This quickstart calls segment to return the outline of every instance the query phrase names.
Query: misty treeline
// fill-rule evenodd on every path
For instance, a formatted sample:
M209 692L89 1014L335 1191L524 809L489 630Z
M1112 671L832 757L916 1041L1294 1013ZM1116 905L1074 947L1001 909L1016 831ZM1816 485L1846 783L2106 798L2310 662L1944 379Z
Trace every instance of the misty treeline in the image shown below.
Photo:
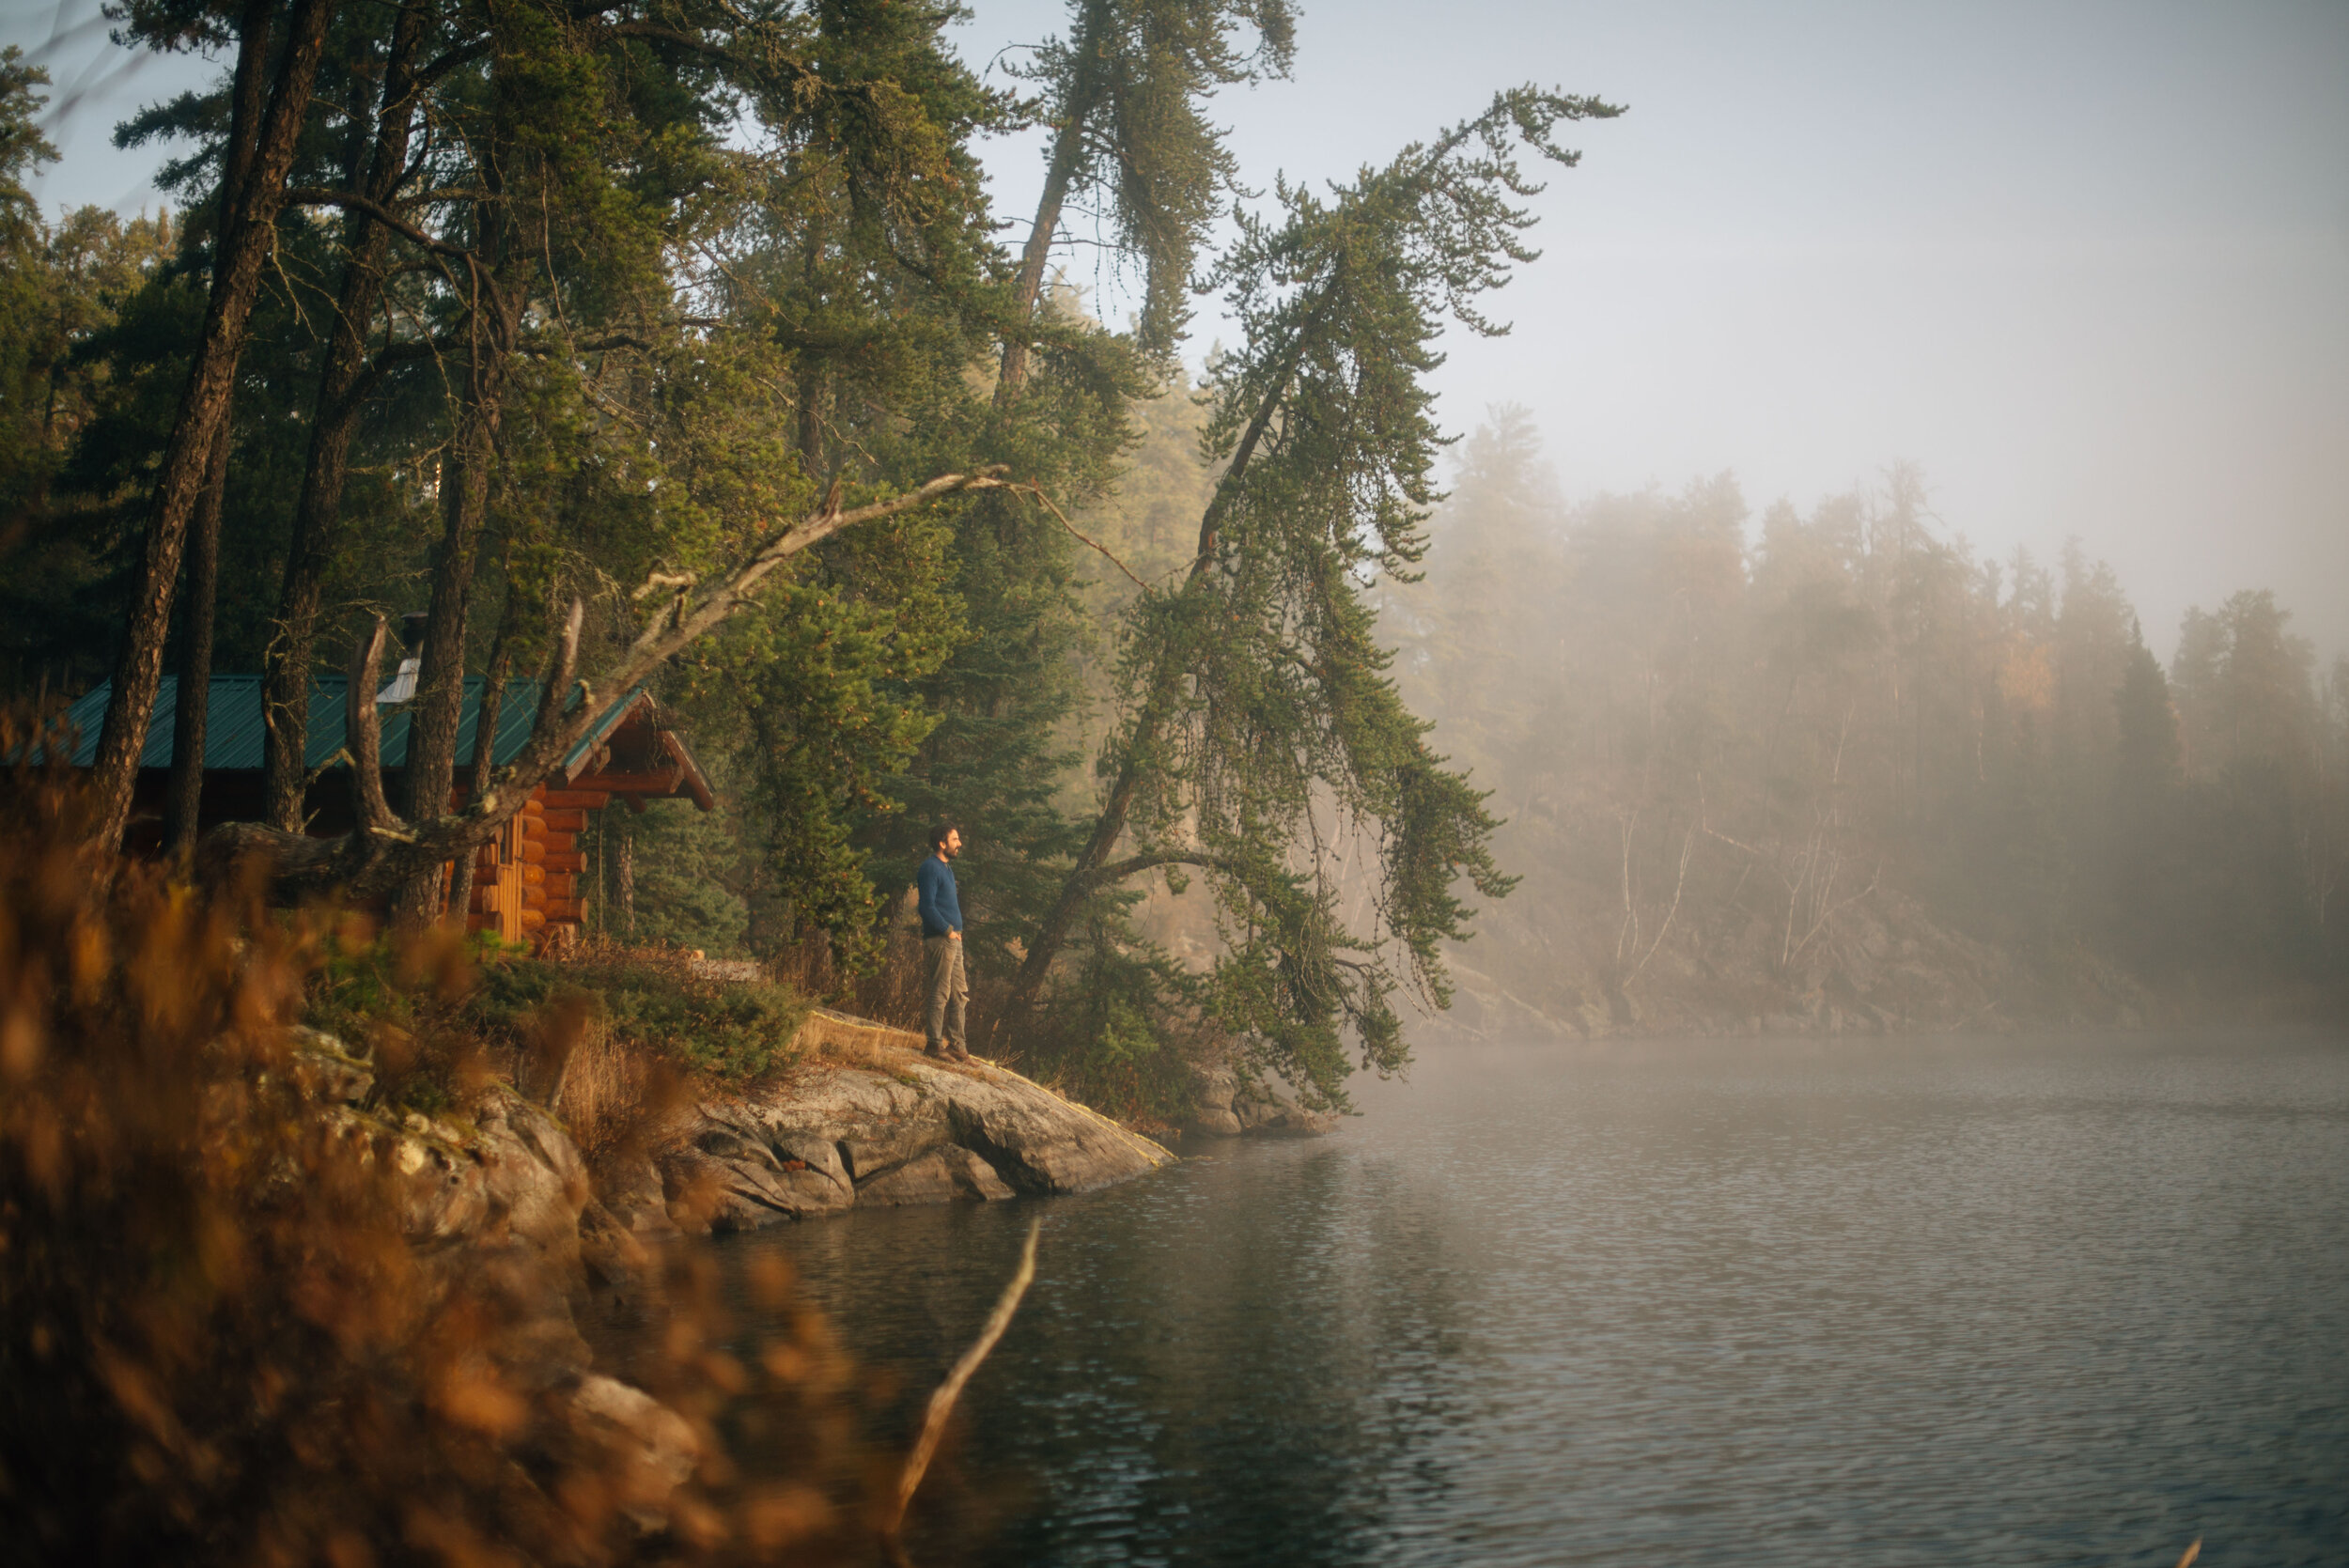
M129 824L139 744L163 673L255 672L265 677L266 821L202 824L188 767L205 736L200 704L181 703L166 852L203 881L257 854L283 902L342 887L413 927L451 918L438 867L488 839L594 711L547 700L524 754L500 772L458 753L462 678L534 675L603 698L648 682L717 779L726 809L707 821L610 814L589 840L592 918L624 935L769 957L834 992L870 972L932 820L963 823L974 967L996 1043L1129 1104L1179 1097L1189 1048L1223 1048L1328 1098L1355 1063L1403 1060L1393 992L1442 996L1444 946L1467 935L1460 895L1502 893L1478 794L1432 753L1385 670L1366 585L1418 560L1442 445L1423 378L1444 329L1493 332L1477 302L1524 262L1533 168L1573 164L1552 131L1615 107L1526 87L1322 191L1242 179L1207 111L1216 90L1287 71L1294 43L1287 0L1072 0L1066 32L990 85L947 45L951 5L855 0L426 0L392 8L329 0L132 0L117 20L124 47L204 52L221 67L211 85L137 114L116 135L160 153L170 214L39 213L22 180L42 159L43 74L12 52L0 68L0 378L5 378L0 676L12 699L49 705L113 682L90 782L95 842L111 846ZM338 840L306 840L305 682L405 654L419 660L406 768ZM1171 398L1203 428L1173 562L1123 600L1091 591L1072 515L1108 506ZM1143 888L1194 886L1218 932L1212 963L1176 963L1131 922ZM986 137L1041 129L1046 179L1034 213L998 214L977 152ZM1194 393L1176 358L1194 293L1214 293L1240 330ZM1056 244L1140 304L1123 328L1093 320L1055 273ZM1361 899L1316 849L1339 832L1374 846Z
M1523 410L1501 408L1462 445L1455 487L1435 524L1425 580L1386 595L1406 695L1439 721L1434 742L1493 795L1500 857L1526 884L1481 924L1508 939L1465 955L1531 1003L1571 1015L1578 998L1621 1023L1678 1000L1688 1019L1798 1011L1805 996L1904 1011L1895 969L1978 963L1937 926L2018 958L2020 982L1987 989L2010 1012L2027 991L2053 1019L2139 1011L2112 966L2169 998L2337 988L2349 965L2349 659L2323 670L2269 590L2245 591L2186 615L2165 669L2116 575L2072 540L2050 554L1983 558L1931 505L1926 475L1908 464L1802 512L1781 500L1755 516L1732 476L1568 505L1541 456L1539 433Z

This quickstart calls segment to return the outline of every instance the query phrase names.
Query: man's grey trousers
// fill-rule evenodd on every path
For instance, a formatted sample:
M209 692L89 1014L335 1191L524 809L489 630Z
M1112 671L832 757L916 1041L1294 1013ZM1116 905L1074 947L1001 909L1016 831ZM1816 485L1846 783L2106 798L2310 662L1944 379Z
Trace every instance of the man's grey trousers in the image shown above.
M967 1051L966 1017L969 990L964 968L962 941L953 938L925 936L924 942L928 968L928 995L926 1020L927 1045L934 1052L943 1040L951 1052L958 1055Z

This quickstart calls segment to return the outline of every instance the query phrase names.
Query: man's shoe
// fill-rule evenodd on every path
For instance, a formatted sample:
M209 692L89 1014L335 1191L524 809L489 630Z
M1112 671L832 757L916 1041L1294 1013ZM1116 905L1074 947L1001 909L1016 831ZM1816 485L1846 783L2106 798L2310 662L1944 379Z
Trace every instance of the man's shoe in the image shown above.
M972 1055L967 1048L957 1047L951 1049L951 1059L959 1063L968 1063L972 1060Z
M955 1059L941 1044L934 1044L926 1047L924 1053L929 1059L941 1061L951 1061Z

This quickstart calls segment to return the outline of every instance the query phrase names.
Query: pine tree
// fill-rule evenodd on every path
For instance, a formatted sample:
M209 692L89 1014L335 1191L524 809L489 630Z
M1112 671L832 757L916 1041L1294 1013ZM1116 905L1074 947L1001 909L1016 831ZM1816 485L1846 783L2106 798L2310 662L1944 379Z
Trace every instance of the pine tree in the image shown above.
M127 8L130 33L163 47L197 47L234 39L237 54L231 136L239 141L227 151L209 295L186 384L154 482L149 520L93 769L92 840L108 847L118 842L129 816L135 773L158 688L182 555L229 411L236 371L251 332L253 312L299 142L310 116L311 100L334 8L334 0L293 0L283 10L272 0L250 0L231 20L194 7L139 4Z
M1165 868L1203 876L1217 901L1227 948L1217 967L1212 1006L1253 1068L1278 1073L1319 1101L1338 1098L1347 1068L1341 1034L1350 1028L1367 1064L1389 1072L1407 1058L1390 997L1406 981L1439 1006L1448 999L1439 945L1466 934L1459 880L1492 897L1508 889L1486 847L1493 824L1475 791L1425 746L1426 727L1399 700L1361 589L1377 573L1409 574L1422 555L1439 439L1423 381L1446 313L1473 331L1495 332L1475 303L1532 254L1518 238L1532 221L1509 200L1534 191L1514 158L1517 140L1567 166L1575 160L1549 138L1558 122L1619 113L1599 101L1523 89L1501 95L1486 113L1321 198L1283 183L1281 220L1248 217L1213 276L1245 332L1245 346L1218 365L1208 447L1224 471L1199 524L1196 554L1178 587L1136 601L1122 674L1127 719L1102 753L1103 807L1016 981L1012 1016L1031 1002L1081 922L1132 877ZM1359 836L1373 862L1370 933L1352 932L1341 916L1337 860Z
M1222 193L1234 186L1235 165L1219 131L1205 119L1204 100L1220 86L1286 74L1293 52L1294 16L1289 0L1073 0L1071 34L1045 44L1024 74L1044 87L1045 116L1054 129L1039 205L1021 255L999 377L998 399L1006 403L1022 394L1031 349L1030 326L1042 301L1050 250L1066 207L1086 201L1109 218L1112 258L1140 265L1144 283L1136 331L1143 351L1157 358L1171 352L1189 316L1185 300L1198 246ZM1232 36L1242 27L1253 28L1259 48L1242 55Z

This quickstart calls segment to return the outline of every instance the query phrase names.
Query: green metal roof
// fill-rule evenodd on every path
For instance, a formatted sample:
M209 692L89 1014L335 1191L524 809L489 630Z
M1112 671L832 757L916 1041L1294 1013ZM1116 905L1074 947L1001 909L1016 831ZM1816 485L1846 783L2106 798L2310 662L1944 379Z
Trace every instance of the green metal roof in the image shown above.
M263 677L254 675L222 675L210 677L203 767L208 770L260 770L264 765ZM346 747L346 676L318 676L311 680L304 766L311 770L326 766ZM520 755L532 730L543 683L534 678L508 679L499 708L492 760L502 767ZM144 768L167 768L172 763L179 676L166 675L162 680L139 764ZM91 767L111 693L111 682L101 684L72 705L67 717L78 736L72 765ZM613 704L565 760L566 772L575 770L613 731L644 691L639 686ZM404 767L411 720L408 706L385 705L381 726L382 761L385 768ZM473 756L486 676L468 676L455 753L462 760ZM569 706L582 700L575 689Z

